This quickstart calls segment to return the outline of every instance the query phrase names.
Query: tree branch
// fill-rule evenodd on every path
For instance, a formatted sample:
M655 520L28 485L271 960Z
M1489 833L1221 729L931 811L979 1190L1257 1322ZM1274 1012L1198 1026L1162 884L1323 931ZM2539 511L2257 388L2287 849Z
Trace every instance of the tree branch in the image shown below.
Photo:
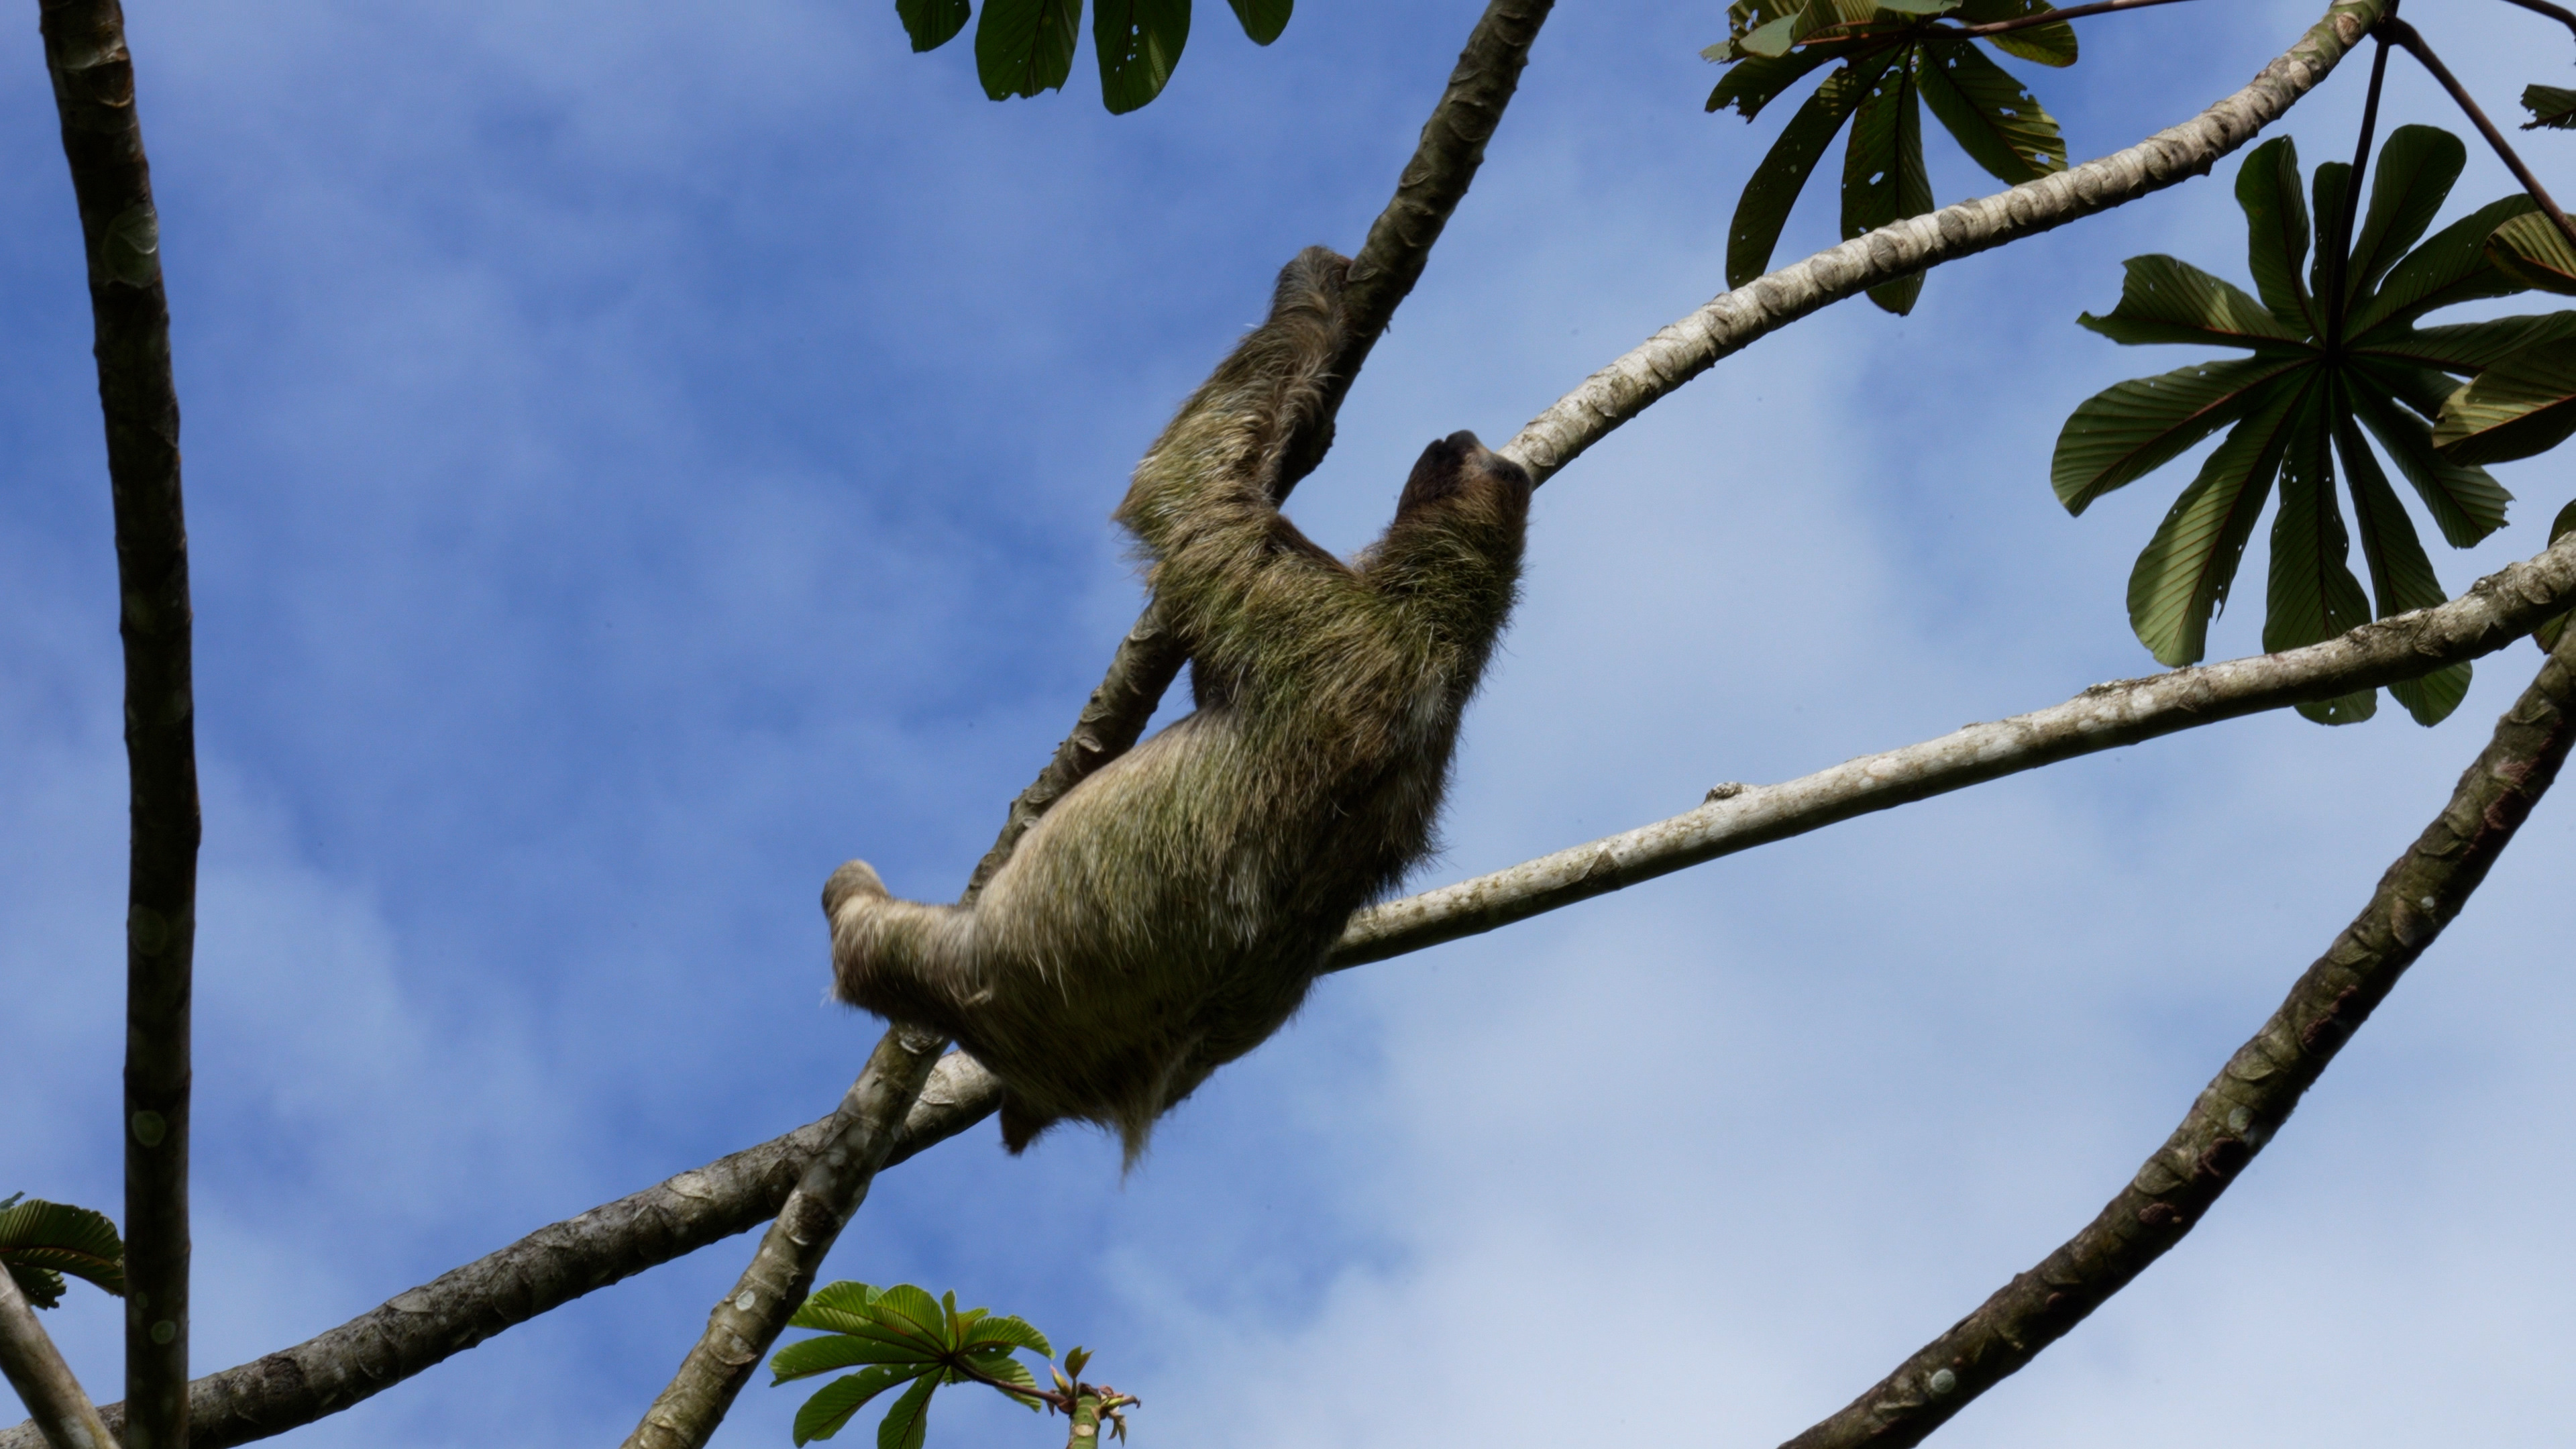
M2576 737L2576 630L2569 631L2459 783L2447 806L2385 873L2366 908L2294 985L2284 1003L2205 1088L2163 1146L2080 1233L1999 1291L1844 1409L1792 1439L1784 1449L1892 1449L1917 1443L1988 1388L2022 1367L2184 1238L2275 1133L2351 1034L2460 911L2563 764Z
M2571 34L2576 34L2576 12L2547 0L2508 0L2506 2L2556 21L2570 30Z
M1596 442L1717 362L1785 325L1878 285L2048 230L2204 174L2319 84L2384 13L2385 0L2342 0L2290 50L2267 66L2249 85L2190 120L2120 152L2005 191L1893 223L1722 294L1599 371L1532 421L1503 449L1544 482Z
M33 1423L52 1449L115 1449L117 1441L110 1437L94 1406L41 1324L10 1272L0 1267L0 1371L34 1416Z
M2113 12L2178 2L2176 0L2092 0L2088 3L2039 11L2028 15L1993 22L1934 27L1943 33L1959 33L1971 36L1989 36Z
M127 1399L143 1406L127 1437L135 1449L182 1449L187 1440L188 1200L191 981L199 810L193 743L190 606L178 445L179 417L172 377L157 218L135 105L133 72L117 0L43 0L40 26L83 232L112 495L125 671L125 729L130 785L127 1046L124 1074Z
M2470 94L2411 25L2392 17L2382 20L2379 27L2393 43L2405 48L2453 99L2543 213L2547 215L2571 245L2576 245L2576 227Z
M2092 687L2065 704L1996 722L1972 725L1928 742L1857 759L1785 784L1720 792L1689 813L1358 913L1335 950L1332 969L1343 969L1483 932L1723 856L1990 779L2223 720L2400 681L2501 649L2561 609L2576 592L2576 533L2529 561L2509 566L2448 603L2365 625L2316 645Z

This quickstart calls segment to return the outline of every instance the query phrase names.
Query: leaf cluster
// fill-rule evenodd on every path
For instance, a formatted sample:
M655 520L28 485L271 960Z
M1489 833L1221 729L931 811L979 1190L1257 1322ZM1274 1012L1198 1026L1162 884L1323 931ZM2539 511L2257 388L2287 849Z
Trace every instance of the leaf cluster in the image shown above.
M95 1210L15 1195L0 1200L0 1261L32 1305L47 1309L57 1306L66 1288L65 1276L77 1277L119 1297L125 1292L121 1239L112 1221Z
M1740 287L1766 271L1789 212L1835 137L1848 124L1841 202L1841 234L1847 239L1934 208L1922 151L1921 111L1927 107L1972 159L2007 185L2033 180L2066 167L2066 148L2058 124L2021 83L1980 51L1978 39L1943 18L1979 24L2038 15L2053 8L2044 0L1737 0L1729 7L1729 38L1702 51L1706 58L1730 66L1707 100L1711 112L1731 107L1750 121L1800 79L1830 64L1835 66L1794 114L1748 181L1730 225L1727 258L1728 285ZM1985 41L2010 55L2054 67L2073 65L2079 52L2072 26L2056 21L2002 33ZM1870 290L1873 303L1900 315L1912 310L1922 284L1918 274Z
M926 1435L927 1411L932 1394L942 1384L981 1382L1036 1410L1053 1401L1013 1352L1027 1348L1051 1359L1054 1352L1043 1334L1019 1317L991 1315L985 1308L957 1309L953 1291L935 1300L921 1287L905 1284L882 1289L844 1280L816 1290L789 1321L788 1327L825 1330L822 1335L789 1345L772 1357L773 1385L854 1366L860 1370L823 1386L798 1410L792 1426L796 1445L834 1437L865 1404L898 1385L910 1385L889 1409L877 1432L880 1449L920 1449ZM1081 1350L1067 1357L1078 1374Z
M990 100L1030 96L1062 87L1071 73L1084 0L987 0L973 41L979 79ZM1190 33L1191 0L1094 0L1092 32L1104 103L1109 111L1122 114L1140 108L1158 96L1176 66ZM960 34L971 14L971 0L897 0L898 13L916 53L938 49ZM1248 38L1266 47L1284 31L1294 0L1227 0Z
M2071 513L2155 470L2224 427L2228 432L2163 519L2133 570L2128 595L2132 629L2158 660L2176 667L2202 658L2209 620L2223 608L2244 549L2277 479L2264 644L2271 651L2317 642L2368 621L2373 612L2347 562L2350 542L2334 487L2339 467L2380 618L2441 602L2446 597L2410 518L2364 434L2376 439L2450 544L2466 548L2503 525L2510 494L2479 465L2438 451L2433 426L2458 384L2532 344L2576 336L2576 312L2419 328L2418 319L2442 306L2524 290L2524 278L2496 263L2489 235L2534 209L2521 194L2493 202L2421 241L2465 163L2463 143L2438 127L2404 126L2391 133L2379 156L2369 202L2345 249L2327 235L2308 264L2312 221L2293 142L2281 137L2248 153L2236 180L2257 296L2167 255L2132 257L2118 306L2078 322L2123 344L2211 342L2250 354L2120 383L2081 404L2063 427L2052 466L2056 496ZM2471 670L2465 662L2389 689L2421 724L2438 723L2464 696ZM2314 215L2331 228L2349 218L2350 166L2327 162L2313 173ZM2319 723L2353 723L2374 713L2375 690L2299 707Z

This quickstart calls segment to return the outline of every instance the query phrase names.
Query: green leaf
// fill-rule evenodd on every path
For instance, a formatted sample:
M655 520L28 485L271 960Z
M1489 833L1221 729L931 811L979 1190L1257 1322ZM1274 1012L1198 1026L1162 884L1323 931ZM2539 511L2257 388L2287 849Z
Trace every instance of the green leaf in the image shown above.
M878 1431L878 1449L921 1449L926 1437L927 1411L932 1394L939 1385L940 1375L926 1375L917 1380L888 1411Z
M1731 221L1727 259L1728 286L1739 287L1764 274L1792 206L1836 133L1895 58L1888 52L1840 66L1826 78L1792 117L1748 181Z
M2447 541L2456 547L2469 547L2503 525L2511 495L2480 467L2452 462L2434 449L2431 426L2403 409L2360 374L2348 376L2354 411L2386 450L2426 504Z
M771 1359L773 1385L864 1364L902 1365L917 1368L937 1363L941 1355L920 1345L861 1335L836 1333L795 1342L779 1350Z
M113 1222L102 1213L83 1207L15 1196L0 1211L0 1258L31 1304L42 1309L56 1307L65 1288L64 1275L82 1279L115 1296L125 1293L121 1241Z
M2535 210L2504 223L2491 234L2484 250L2489 263L2508 276L2538 290L2563 295L2576 294L2576 249L2549 217Z
M2110 315L2080 314L2078 324L2124 344L2202 343L2259 348L2267 344L2289 343L2303 345L2305 340L2260 303L2231 284L2172 257L2154 253L2126 260L2121 300Z
M1712 113L1731 105L1749 122L1787 87L1835 57L1831 51L1809 48L1778 57L1751 56L1733 64L1713 90L1704 109Z
M1152 101L1160 93L1175 68L1187 40L1191 11L1190 0L1094 0L1093 36L1105 107L1114 114L1128 113Z
M2073 65L2079 57L2078 43L2074 28L2063 21L1989 37L1988 42L2007 53L2039 64L2060 68ZM2044 12L2055 8L2045 0L1968 0L1958 8L1957 18L1967 24L1985 24Z
M848 1333L858 1327L875 1323L872 1307L876 1292L869 1284L841 1279L812 1292L789 1319L785 1327L823 1329Z
M2326 389L2311 388L2293 417L2280 471L2280 500L2272 528L2264 650L2275 653L2320 642L2370 621L2369 601L2348 567L2349 541L2336 501ZM2316 723L2335 725L2363 722L2375 713L2376 689L2366 689L2297 706L2298 712Z
M2576 90L2534 84L2526 87L2521 99L2522 106L2534 117L2521 128L2526 130L2542 128L2576 129Z
M2435 233L2389 271L2376 293L2356 306L2345 333L2357 338L2390 321L2410 322L2427 311L2465 301L2511 294L2523 285L2502 272L2486 256L2486 241L2493 232L2511 218L2535 209L2528 196L2516 195L2495 201Z
M946 1352L951 1347L946 1329L948 1315L941 1302L916 1285L900 1284L885 1289L877 1294L871 1309L880 1323L939 1352Z
M2442 603L2447 597L2414 527L2353 418L2346 412L2335 421L2337 449L2355 506L2360 545L2369 571L2381 619ZM2389 691L2418 723L2429 727L2450 714L2464 696L2472 676L2471 666L2465 662L2389 686Z
M2545 651L2554 651L2571 619L2576 619L2576 611L2562 613L2544 622L2535 629L2534 640ZM2559 539L2576 530L2576 500L2572 500L2556 515L2551 528L2551 543L2555 544Z
M2021 184L2066 168L2066 145L2056 122L2024 86L1966 41L1931 41L1921 45L1923 59L1917 66L1924 101L1969 156L1991 174L2008 184Z
M2458 137L2440 128L2409 124L2393 131L2379 153L2368 209L2353 238L2346 276L2346 301L2366 295L2420 238L2449 195L2465 161L2465 148Z
M2443 457L2456 464L2482 464L2530 457L2553 448L2576 432L2576 339L2562 339L2527 348L2502 360L2453 393L2431 438Z
M836 1435L865 1403L896 1384L923 1378L924 1370L891 1368L880 1366L840 1378L818 1390L799 1409L792 1424L793 1441L797 1446Z
M2152 471L2268 399L2267 384L2309 364L2304 359L2262 356L2196 365L2153 377L2128 380L2093 396L2075 410L2063 428L2053 457L2052 480L2057 497L2070 513L2080 515L2095 499Z
M2181 495L2139 557L2129 585L2128 604L2134 633L2159 661L2175 668L2198 661L2205 654L2207 625L2224 604L2246 544L2281 463L2295 417L2314 379L2301 379L2268 390L2262 406L2238 423L2205 462L2198 477Z
M990 1351L965 1355L963 1360L984 1376L1033 1392L1037 1389L1034 1376L1024 1363L1009 1356L1009 1350L998 1347ZM1036 1412L1039 1407L1037 1401L1004 1395ZM966 1382L973 1381L962 1374L952 1374L951 1382Z
M1279 37L1291 17L1293 0L1229 0L1245 33L1256 45L1267 46Z
M1919 112L1910 57L1889 67L1857 108L1847 146L1841 198L1841 232L1846 241L1902 219L1934 209L1923 159ZM1868 290L1868 296L1881 309L1901 316L1910 311L1921 291L1922 275L1918 272Z
M968 1328L963 1339L963 1346L970 1351L979 1351L989 1346L1032 1350L1046 1357L1053 1358L1052 1346L1041 1332L1021 1318L1014 1316L993 1316L979 1321Z
M2249 266L2264 304L2281 323L2299 335L2320 336L2323 330L2299 275L2311 242L2310 222L2300 182L2299 168L2293 139L2285 135L2252 150L2240 166L2235 185L2236 198L2247 217L2249 234Z
M975 41L979 78L989 98L998 101L1012 96L1033 97L1042 91L1060 89L1070 74L1081 10L1081 0L986 0Z
M2576 334L2576 310L2542 314L2528 314L2417 329L2402 326L2382 326L2367 337L2353 339L2353 352L2373 362L2384 360L2466 374L2478 372L2525 348ZM2440 393L2446 397L2454 386L2445 380Z
M1077 1346L1065 1355L1065 1371L1073 1376L1078 1381L1080 1375L1091 1359L1089 1351L1081 1346Z
M970 14L970 0L896 0L896 8L915 52L927 52L945 44L961 31Z

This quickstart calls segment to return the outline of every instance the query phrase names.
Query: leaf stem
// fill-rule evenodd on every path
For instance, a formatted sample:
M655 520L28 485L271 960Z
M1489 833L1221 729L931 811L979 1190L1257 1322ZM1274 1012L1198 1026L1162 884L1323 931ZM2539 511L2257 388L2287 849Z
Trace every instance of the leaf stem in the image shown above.
M2411 25L2390 17L2379 25L2390 41L2407 49L2452 97L2542 211L2548 216L2571 245L2576 245L2576 227L2473 98Z
M2346 309L2346 280L2354 228L2387 67L2389 44L2385 29L2375 32L2377 43L2351 167L2328 252L2327 296L2320 299L2325 317L2324 351L2331 359L2340 349ZM2395 5L2393 0L2389 14L2394 17Z
M2048 10L2010 19L1979 24L1937 27L1939 33L1989 36L2107 13L2173 3L2179 0L2093 0L2089 3Z
M2572 33L2576 33L2576 12L2547 0L2506 0L2509 3L2557 21L2568 28Z

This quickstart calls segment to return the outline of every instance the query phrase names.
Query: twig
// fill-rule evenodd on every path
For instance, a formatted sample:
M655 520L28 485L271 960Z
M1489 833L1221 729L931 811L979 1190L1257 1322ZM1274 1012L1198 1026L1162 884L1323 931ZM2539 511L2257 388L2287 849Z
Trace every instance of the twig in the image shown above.
M100 1416L7 1269L0 1266L0 1376L4 1376L34 1416L34 1422L52 1449L114 1449L117 1441L110 1436Z
M2355 151L2327 253L2327 295L2317 300L2323 315L2323 339L2328 356L2340 348L2345 313L2349 255L2387 68L2389 43L2384 28L2378 34ZM2389 18L2394 18L2398 0L2390 0Z
M2413 27L2391 17L2380 22L2390 41L2407 49L2451 96L2544 214L2548 216L2571 245L2576 245L2576 227L2486 114Z
M130 781L127 1036L124 1087L127 1402L140 1406L126 1434L134 1449L183 1449L186 1443L189 1262L188 1165L191 977L200 817L193 743L191 612L180 478L179 429L156 213L134 100L133 72L117 0L43 0L40 26L82 225L112 494L125 672L125 729Z
M1886 282L2049 230L2205 173L2321 82L2388 8L2383 0L2343 0L2247 86L2193 118L2118 153L1985 197L1891 224L1724 293L1603 368L1534 419L1503 450L1545 481L1602 438L1713 365L1790 322Z
M2042 11L2001 21L1938 27L1944 33L1958 33L1973 36L1989 36L2112 12L2172 3L2178 0L2094 0L2089 3Z
M2576 12L2545 0L2507 0L2507 2L2557 21L2569 29L2572 33L2576 33Z
M1918 1352L1849 1406L1789 1441L1785 1449L1892 1449L1917 1443L1984 1391L2025 1365L2187 1235L2274 1134L2343 1044L2462 908L2559 770L2576 738L2576 630L2570 630L2463 776L2446 807L2384 875L2363 911L2299 979L2282 1005L2201 1093L2167 1141L2083 1230Z

